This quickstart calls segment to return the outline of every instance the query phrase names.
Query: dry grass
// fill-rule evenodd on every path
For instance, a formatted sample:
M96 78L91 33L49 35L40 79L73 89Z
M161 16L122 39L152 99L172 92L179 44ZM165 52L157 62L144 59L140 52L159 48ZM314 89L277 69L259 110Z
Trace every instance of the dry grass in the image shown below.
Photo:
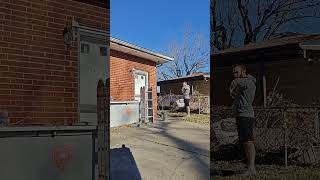
M186 113L182 112L174 112L176 113L170 112L172 113L168 113L168 116L173 117L175 117L182 120L190 122L199 123L209 125L210 123L210 115L208 114L193 114L193 112L189 118L188 116L187 118Z
M222 180L226 179L235 180L239 180L260 179L264 179L285 180L316 180L320 179L320 167L304 167L290 166L286 168L284 166L266 165L257 165L257 175L253 177L245 177L227 176L221 177L223 176L211 176L211 179L217 180L221 179ZM237 170L241 169L241 164L239 163L221 161L217 161L212 163L212 172L215 170L238 171Z
M129 128L133 126L134 125L130 124L128 125L124 125L116 127L114 127L110 128L111 133L119 133L122 129Z

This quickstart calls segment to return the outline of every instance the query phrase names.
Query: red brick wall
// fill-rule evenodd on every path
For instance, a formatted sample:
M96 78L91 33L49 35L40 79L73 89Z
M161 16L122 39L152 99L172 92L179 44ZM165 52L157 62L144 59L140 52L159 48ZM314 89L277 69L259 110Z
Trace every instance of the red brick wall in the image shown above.
M67 22L71 22L73 16L79 22L88 26L109 30L109 10L102 8L70 0L0 0L0 110L5 110L9 112L9 117L11 122L37 123L67 122L74 122L78 120L78 72L78 66L77 47L71 48L70 55L66 55L65 47L63 41L62 32Z
M149 76L148 81L149 87L152 87L153 91L154 107L154 114L156 114L157 103L156 84L156 63L148 60L127 54L117 51L111 49L110 66L110 94L113 100L117 101L134 100L134 78L132 72L130 72L133 68L137 70L147 71Z

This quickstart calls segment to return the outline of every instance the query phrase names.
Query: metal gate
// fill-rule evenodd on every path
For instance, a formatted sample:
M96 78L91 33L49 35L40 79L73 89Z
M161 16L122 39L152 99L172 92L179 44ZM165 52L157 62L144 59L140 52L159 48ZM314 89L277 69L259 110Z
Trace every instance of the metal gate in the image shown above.
M109 127L110 125L110 116L109 112L110 102L108 87L110 87L110 79L107 79L105 85L103 81L104 80L99 80L97 88L97 106L98 128L98 180L109 180L110 178L109 170L110 162L110 145L109 147L110 141Z

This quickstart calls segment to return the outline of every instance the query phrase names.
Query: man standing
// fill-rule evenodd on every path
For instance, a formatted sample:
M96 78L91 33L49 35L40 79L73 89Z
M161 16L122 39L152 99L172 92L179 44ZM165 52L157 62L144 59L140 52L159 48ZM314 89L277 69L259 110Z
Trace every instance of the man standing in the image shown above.
M6 111L0 111L0 124L5 124L9 123L8 120L8 112Z
M183 95L184 101L185 106L187 111L187 117L190 117L190 108L189 104L190 100L190 94L189 96L190 92L190 87L187 83L187 82L184 81L183 83L182 90L181 90Z
M232 82L230 86L230 95L233 99L233 111L236 121L237 129L240 143L243 145L247 162L246 163L246 170L238 175L248 176L256 174L255 161L255 149L253 141L254 112L252 104L255 96L256 86L256 80L253 76L246 74L246 67L243 65L236 65L233 69L233 74L235 79Z

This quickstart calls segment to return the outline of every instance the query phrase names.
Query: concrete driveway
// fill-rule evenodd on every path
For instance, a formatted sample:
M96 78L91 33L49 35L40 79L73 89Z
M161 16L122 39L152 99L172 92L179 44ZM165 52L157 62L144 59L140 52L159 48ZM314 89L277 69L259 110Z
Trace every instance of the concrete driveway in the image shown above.
M138 127L134 125L116 130L112 130L110 141L111 141L111 158L110 167L112 180L122 180L126 179L137 180L141 179L146 180L208 180L210 177L210 171L209 166L210 160L209 156L210 148L210 130L209 125L198 124L170 118L165 121L157 121L152 124L142 125Z

